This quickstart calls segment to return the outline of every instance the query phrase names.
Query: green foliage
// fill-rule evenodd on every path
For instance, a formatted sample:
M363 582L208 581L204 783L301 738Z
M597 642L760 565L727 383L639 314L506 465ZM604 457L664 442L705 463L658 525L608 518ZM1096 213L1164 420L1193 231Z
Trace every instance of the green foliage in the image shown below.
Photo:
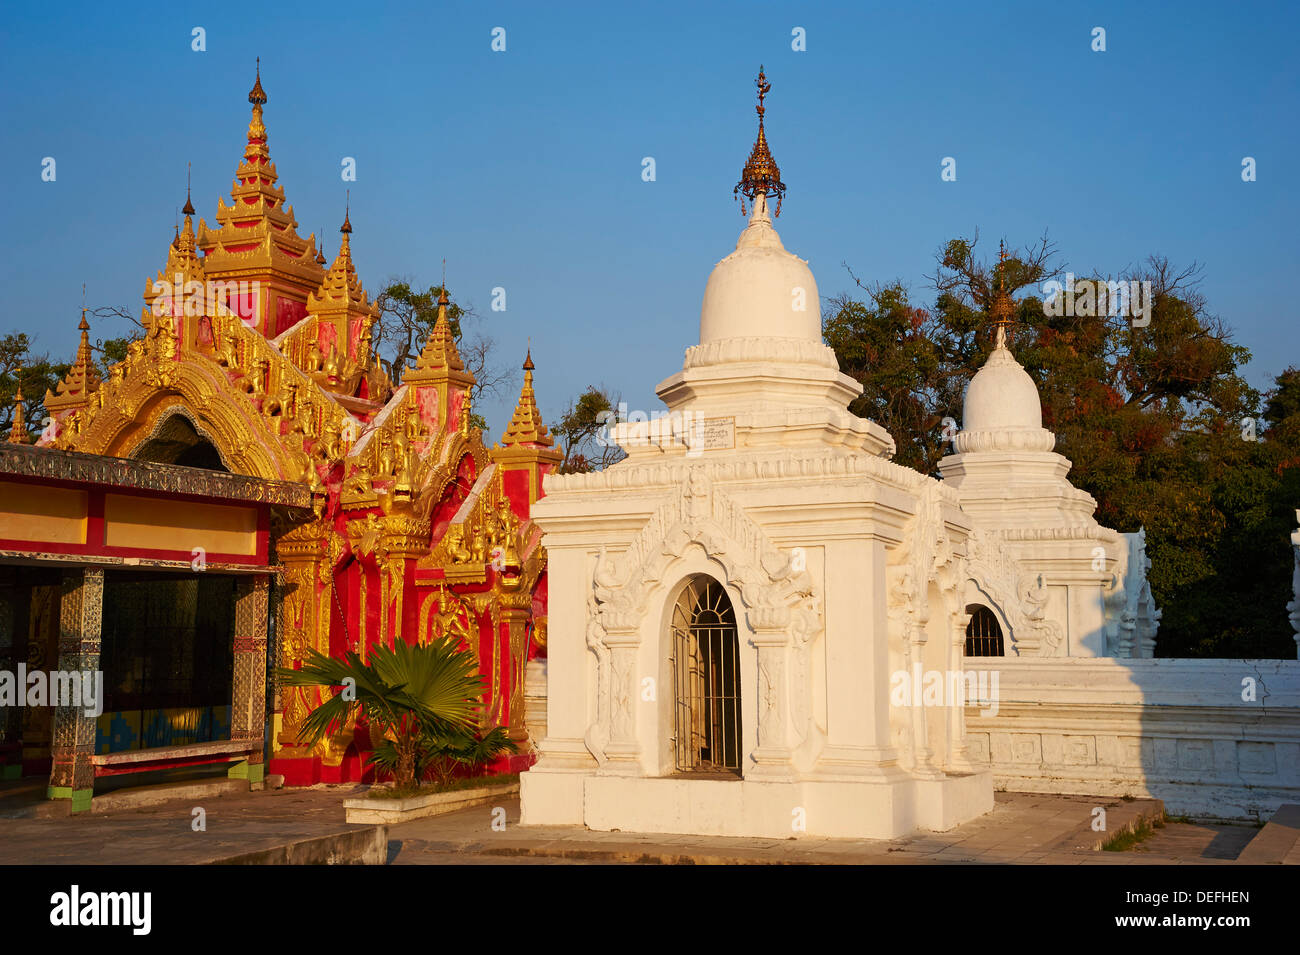
M51 362L46 354L32 353L30 337L21 332L0 337L0 441L7 440L12 426L15 398L20 380L24 397L24 417L30 441L34 443L41 433L45 416L44 400L47 389L53 391L69 370L70 364Z
M1156 649L1164 656L1287 657L1295 653L1284 609L1291 589L1290 533L1300 495L1300 372L1288 368L1264 400L1239 374L1250 353L1237 344L1198 291L1199 268L1175 269L1164 259L1155 257L1120 278L1152 283L1150 325L1133 328L1127 316L1050 314L1034 289L1016 301L1010 346L1038 386L1045 426L1057 434L1057 449L1073 461L1070 480L1097 498L1099 522L1129 532L1146 527L1152 591L1164 612ZM937 294L932 312L914 307L901 283L860 288L866 296L831 299L823 321L825 340L836 352L841 368L865 386L851 410L884 425L899 446L895 460L932 475L945 452L944 418L961 425L963 391L993 346L988 310L998 272L975 257L974 243L958 238L943 247L933 282ZM1004 263L1002 279L1010 293L1060 275L1047 241ZM1250 418L1259 440L1245 440L1244 418ZM1106 277L1089 280L1104 294Z
M611 395L608 387L591 385L575 399L553 429L564 448L565 458L557 469L559 473L581 473L603 469L624 457L625 453L610 440L610 430L617 421L619 399Z
M396 786L411 786L431 767L438 768L445 761L462 762L479 757L483 762L514 747L499 727L480 739L474 732L484 685L471 655L458 649L458 639L448 636L420 648L399 639L394 647L372 646L367 663L351 650L340 660L310 649L299 670L280 668L277 675L288 686L338 686L341 691L320 704L304 720L299 737L310 746L333 734L358 711L370 725L372 739L379 741L368 762L393 774Z

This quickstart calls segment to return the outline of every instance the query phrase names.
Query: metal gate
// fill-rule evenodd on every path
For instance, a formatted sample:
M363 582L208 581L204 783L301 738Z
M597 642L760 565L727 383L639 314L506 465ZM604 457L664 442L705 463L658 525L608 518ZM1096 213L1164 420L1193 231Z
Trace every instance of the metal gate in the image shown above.
M687 587L675 607L673 617L673 666L675 689L674 749L677 772L740 774L741 728L738 637L733 608L722 586L709 578L698 578Z

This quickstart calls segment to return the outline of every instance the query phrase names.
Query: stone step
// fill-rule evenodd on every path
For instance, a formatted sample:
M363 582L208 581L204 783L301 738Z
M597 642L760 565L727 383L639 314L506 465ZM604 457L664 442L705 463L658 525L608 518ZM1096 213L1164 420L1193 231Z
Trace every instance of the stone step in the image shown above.
M1300 804L1283 804L1239 854L1237 862L1249 864L1300 864Z

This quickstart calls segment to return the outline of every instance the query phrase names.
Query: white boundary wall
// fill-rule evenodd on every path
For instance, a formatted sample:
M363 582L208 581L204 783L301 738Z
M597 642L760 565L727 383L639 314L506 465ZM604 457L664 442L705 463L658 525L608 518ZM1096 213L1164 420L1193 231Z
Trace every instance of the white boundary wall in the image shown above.
M1283 802L1300 802L1300 661L1079 658L969 658L966 665L1000 672L997 714L981 716L979 706L965 709L971 759L991 765L997 790L1161 798L1170 814L1223 819L1264 819ZM1242 699L1254 682L1254 701Z

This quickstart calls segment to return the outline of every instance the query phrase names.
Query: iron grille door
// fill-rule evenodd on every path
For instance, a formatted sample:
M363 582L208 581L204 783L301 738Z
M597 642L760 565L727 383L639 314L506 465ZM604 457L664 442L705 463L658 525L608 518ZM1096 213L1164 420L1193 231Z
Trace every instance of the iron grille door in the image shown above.
M1003 637L999 622L990 608L981 605L968 609L972 614L966 630L965 657L1004 656Z
M738 637L733 609L723 587L715 581L704 579L690 584L675 607L673 619L673 665L675 688L675 764L678 772L740 774L741 728Z

